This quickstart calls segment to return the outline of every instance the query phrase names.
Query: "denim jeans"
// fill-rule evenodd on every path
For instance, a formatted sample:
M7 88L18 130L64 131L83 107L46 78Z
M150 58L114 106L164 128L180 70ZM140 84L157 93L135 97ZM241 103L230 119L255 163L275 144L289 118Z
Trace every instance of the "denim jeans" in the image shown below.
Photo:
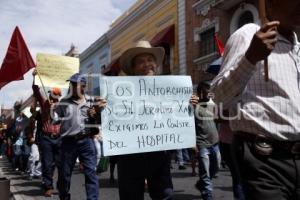
M212 194L213 190L212 179L215 176L219 169L221 159L220 152L218 144L216 144L210 147L203 147L199 148L199 153L198 157L199 161L199 180L196 185L199 190L200 190L203 200L212 200Z
M186 161L190 160L189 156L188 149L179 149L177 150L176 151L176 155L178 162L178 164L182 166L183 164L184 166L185 161Z
M43 135L40 139L41 160L42 168L42 178L43 184L46 190L49 189L53 189L53 176L55 168L56 166L57 168L59 173L59 167L60 165L59 160L60 142L61 142L59 138L55 139Z
M21 168L22 164L21 166L22 162L21 164L22 154L22 146L20 145L13 145L13 149L12 164L13 169Z
M94 138L94 142L96 150L97 163L97 167L100 161L101 157L103 157L103 143L101 139L100 141L97 137L95 140Z
M24 171L28 170L27 165L28 164L28 160L30 153L30 147L26 144L25 143L23 144L21 150L22 148L22 154L21 159L22 157L22 162L21 171L26 172Z
M96 153L96 149L92 138L87 137L82 139L78 140L71 138L63 138L61 148L61 175L59 178L58 186L59 190L59 195L61 200L70 200L71 198L69 191L70 190L71 178L72 173L77 157L79 157L79 159L83 165L85 177L85 183L87 200L98 200L99 196L99 187L98 178L96 174L96 160L97 162Z

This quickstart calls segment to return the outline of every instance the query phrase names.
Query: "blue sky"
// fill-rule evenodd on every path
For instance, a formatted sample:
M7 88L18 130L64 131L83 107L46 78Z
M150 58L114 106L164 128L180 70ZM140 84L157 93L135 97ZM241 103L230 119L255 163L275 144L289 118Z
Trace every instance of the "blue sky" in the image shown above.
M0 60L2 64L13 30L18 25L34 59L37 52L47 53L51 53L60 55L68 51L72 42L78 47L80 52L84 50L104 33L108 30L110 24L119 16L133 4L137 0L74 0L70 1L60 0L32 0L28 1L22 0L0 0ZM31 92L32 75L30 70L25 76L25 80L12 82L0 90L0 104L10 108L16 100L25 99L30 96Z

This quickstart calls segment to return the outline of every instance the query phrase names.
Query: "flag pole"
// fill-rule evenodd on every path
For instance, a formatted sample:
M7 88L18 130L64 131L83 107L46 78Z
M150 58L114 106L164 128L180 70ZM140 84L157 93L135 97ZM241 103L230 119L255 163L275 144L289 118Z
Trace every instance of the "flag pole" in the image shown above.
M47 94L46 89L45 91L45 86L44 85L40 75L37 69L36 70L37 74L42 85L43 90L48 101L50 104L50 100L48 95Z
M266 23L268 21L266 15L266 9L265 0L259 0L259 10L260 20L262 24L262 25ZM266 82L270 81L269 80L269 71L268 62L268 58L265 58L264 61L264 77Z

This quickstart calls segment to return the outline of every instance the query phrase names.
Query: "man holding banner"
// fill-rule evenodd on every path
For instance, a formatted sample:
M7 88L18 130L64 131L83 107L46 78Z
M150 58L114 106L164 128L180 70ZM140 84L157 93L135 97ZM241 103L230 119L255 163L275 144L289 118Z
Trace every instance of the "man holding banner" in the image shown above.
M278 200L300 200L300 175L299 171L300 161L300 88L299 84L300 64L300 45L295 32L300 26L300 0L266 0L266 6L267 10L266 15L269 21L260 27L255 24L247 24L233 34L226 45L222 68L220 73L212 83L212 90L215 94L214 101L225 109L229 108L231 117L230 124L232 129L235 133L233 145L241 173L246 200L263 200L267 199ZM263 60L269 60L269 80L265 81ZM264 5L264 1L260 0L261 5Z
M45 196L50 198L53 194L53 178L55 167L56 166L59 173L59 161L58 161L60 146L60 124L52 124L50 116L50 110L53 104L57 103L61 95L61 90L58 88L52 88L49 95L47 99L41 94L39 86L35 84L35 77L37 74L37 70L34 70L33 75L33 83L32 87L34 96L37 100L41 108L42 134L40 138L40 148L42 156L41 155L43 185L45 189Z
M170 170L170 159L168 153L165 151L157 151L159 152L142 153L123 155L118 157L118 170L119 192L120 200L144 200L144 188L145 180L147 180L149 192L152 199L159 200L165 199L166 200L172 199L173 192L173 188ZM139 41L136 47L129 49L123 53L120 59L120 64L123 70L127 75L136 76L151 76L156 75L159 65L161 67L164 56L164 49L161 47L152 47L148 41Z

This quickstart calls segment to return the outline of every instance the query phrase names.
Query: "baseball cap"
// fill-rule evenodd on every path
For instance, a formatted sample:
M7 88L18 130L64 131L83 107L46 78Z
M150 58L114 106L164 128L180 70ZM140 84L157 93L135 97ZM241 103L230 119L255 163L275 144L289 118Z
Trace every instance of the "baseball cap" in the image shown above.
M86 84L86 82L87 82L85 77L83 77L83 75L79 73L76 73L72 75L67 81L69 81L73 83L79 83Z

